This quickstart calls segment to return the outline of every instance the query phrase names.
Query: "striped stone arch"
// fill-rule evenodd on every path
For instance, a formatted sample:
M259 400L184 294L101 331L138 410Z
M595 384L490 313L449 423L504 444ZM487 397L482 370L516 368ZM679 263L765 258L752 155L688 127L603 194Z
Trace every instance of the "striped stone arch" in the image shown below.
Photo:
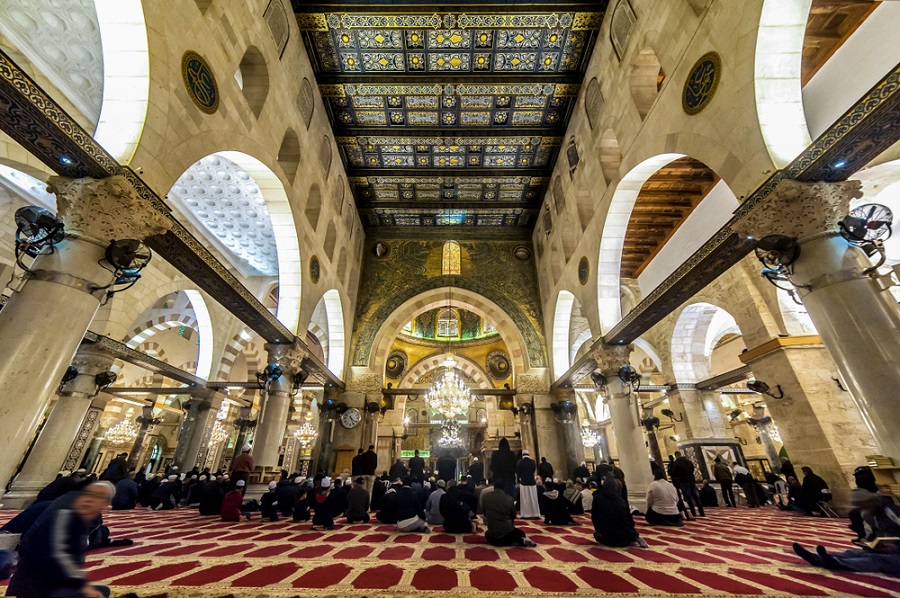
M328 331L323 329L317 324L311 321L308 328L308 332L316 337L318 340L323 352L324 360L327 360L329 343Z
M247 380L255 380L255 374L263 369L266 361L256 344L252 342L252 330L246 326L231 339L224 349L216 379L220 381L228 380L232 368L239 355L244 354L247 362Z
M186 371L192 374L195 374L197 370L198 364L196 360L186 362L179 366L179 369Z
M399 388L409 388L420 378L428 372L441 368L447 356L443 352L425 357L409 368L400 383ZM480 389L488 389L494 387L484 369L475 362L463 356L453 355L457 363L457 368L473 381Z
M135 381L134 386L140 387L157 388L164 387L166 379L163 375L154 373L143 377Z
M155 358L161 361L168 363L165 351L160 344L152 341L146 341L134 347L135 350Z
M194 333L199 334L199 325L194 315L174 313L167 313L159 316L136 327L129 333L124 342L130 347L134 348L143 343L149 338L153 336L159 332L170 328L184 326L191 329Z

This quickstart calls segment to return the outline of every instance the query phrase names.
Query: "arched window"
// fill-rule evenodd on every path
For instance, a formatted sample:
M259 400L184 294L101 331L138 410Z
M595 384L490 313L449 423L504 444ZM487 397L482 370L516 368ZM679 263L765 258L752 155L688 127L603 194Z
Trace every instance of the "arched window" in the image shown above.
M448 241L443 245L442 264L442 275L460 275L460 267L461 261L459 244L455 241Z
M440 312L438 319L438 336L451 338L459 336L459 319L452 309L445 309Z

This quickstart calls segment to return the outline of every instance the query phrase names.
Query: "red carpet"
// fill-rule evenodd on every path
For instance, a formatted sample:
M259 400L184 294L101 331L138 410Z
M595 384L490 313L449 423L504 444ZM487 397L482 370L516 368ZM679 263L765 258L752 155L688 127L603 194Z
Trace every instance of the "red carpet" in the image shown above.
M104 516L114 538L132 537L135 546L91 551L86 566L90 580L111 585L114 597L133 591L143 598L282 598L328 596L473 596L484 592L492 596L598 596L606 593L641 596L693 595L718 596L900 596L900 579L870 574L836 573L810 567L791 552L790 545L796 538L809 547L822 543L841 549L852 548L846 520L806 518L767 509L709 509L708 517L680 528L649 528L639 520L639 530L652 547L648 549L612 549L594 544L587 517L579 517L577 526L547 528L537 521L520 522L523 530L539 545L535 548L496 548L486 544L482 535L450 536L437 527L431 535L399 534L384 524L338 526L332 532L310 531L310 524L249 522L225 524L213 518L200 518L194 510L109 512ZM2 512L0 521L12 516L12 512Z

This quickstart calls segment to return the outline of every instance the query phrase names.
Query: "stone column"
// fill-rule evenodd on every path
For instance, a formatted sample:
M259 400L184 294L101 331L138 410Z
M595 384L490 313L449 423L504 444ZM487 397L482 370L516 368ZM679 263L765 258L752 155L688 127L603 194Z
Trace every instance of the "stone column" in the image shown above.
M677 416L680 412L683 418L681 422L674 422L677 432L684 440L695 439L721 439L731 440L731 436L727 431L720 405L719 393L712 391L704 391L686 387L682 385L677 385L666 393L670 407Z
M59 217L64 224L66 236L53 250L37 257L22 289L10 297L0 315L0 380L4 381L0 388L0 489L5 486L31 441L54 388L71 362L82 338L115 276L104 262L106 248L112 239L141 239L166 232L168 220L137 195L124 177L116 176L101 180L51 177L49 189L56 194Z
M98 435L101 417L107 403L112 397L101 394L92 401L63 463L61 470L74 471L81 467L86 467L89 461L90 451L94 438Z
M145 405L142 409L142 415L137 417L135 421L139 426L138 431L128 455L127 462L128 469L140 467L146 448L151 448L155 441L146 447L144 447L144 441L151 427L161 423L162 419L153 417L153 412L154 406L150 405Z
M31 450L26 461L11 487L11 491L2 497L5 508L21 508L33 499L40 490L50 482L63 467L68 453L80 431L86 416L99 389L96 379L96 374L109 371L115 359L112 355L92 344L83 344L71 364L78 370L78 375L60 387L58 399Z
M320 409L319 428L316 447L312 455L312 461L314 468L313 475L320 470L325 471L326 475L330 475L333 458L332 451L336 412L332 409ZM341 393L339 388L327 385L324 390L323 400L324 404L337 403Z
M638 396L629 383L621 380L618 375L619 368L628 364L632 347L628 345L605 345L593 353L599 370L607 378L607 401L611 418L615 433L620 466L625 475L630 504L642 511L645 509L647 487L652 480L647 448L645 444L642 428L638 420L636 404Z
M191 392L191 398L181 406L185 411L182 421L174 456L174 464L184 472L189 471L197 462L203 443L210 440L205 434L209 421L214 418L221 403L215 390L204 388L199 388Z
M652 409L644 409L643 413L644 423L644 427L646 432L648 448L651 456L654 458L655 462L661 466L665 467L662 456L657 435L657 429L654 423L658 424L659 420L654 417Z
M752 368L754 375L774 386L780 385L784 394L782 399L767 398L766 403L787 452L798 471L801 466L809 466L829 483L837 508L849 506L849 492L855 485L852 474L854 468L867 462L866 456L877 451L875 440L849 392L842 391L833 380L836 367L825 348L815 336L774 339L741 355L741 360Z
M529 450L532 457L539 463L540 459L539 449L537 445L535 434L534 409L533 397L530 395L516 395L515 402L518 411L517 418L518 416L521 443L524 450Z
M890 292L881 288L877 280L864 272L872 265L863 251L844 240L838 233L838 223L848 212L851 199L863 197L859 181L832 183L808 183L786 180L762 203L755 207L737 226L739 232L759 238L778 233L797 238L800 246L799 256L791 266L791 278L806 309L882 453L900 462L900 435L896 431L897 402L895 396L900 384L900 308Z
M301 370L302 362L307 353L296 344L267 344L268 363L278 365L284 373L278 380L269 382L259 417L258 417L252 454L256 467L278 467L279 448L283 442L292 400L291 392L293 384L293 376Z
M582 442L580 431L580 420L578 416L576 399L574 389L570 388L560 388L553 391L553 395L560 410L557 413L558 430L563 441L565 460L565 476L559 475L560 479L569 478L584 459L584 446Z
M772 471L779 474L781 470L781 463L770 432L773 426L773 422L771 417L765 415L765 407L756 405L752 417L747 420L756 430L763 446Z

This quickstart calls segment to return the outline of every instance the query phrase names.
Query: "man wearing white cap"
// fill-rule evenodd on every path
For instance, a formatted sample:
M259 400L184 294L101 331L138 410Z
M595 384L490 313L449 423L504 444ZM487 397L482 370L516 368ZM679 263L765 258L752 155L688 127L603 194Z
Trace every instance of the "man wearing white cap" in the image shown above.
M250 453L252 447L248 444L243 445L241 454L234 458L231 464L231 477L233 484L240 480L245 482L249 481L249 475L254 469L254 461Z
M241 521L242 516L246 516L249 521L250 515L242 513L243 499L243 493L246 484L244 480L238 480L235 485L235 489L227 493L224 498L222 504L221 517L222 521L231 522L237 522Z
M277 497L276 491L278 485L274 480L268 483L268 491L261 496L260 503L261 518L271 521L279 521L278 510L276 507Z
M540 518L541 515L538 501L535 477L536 471L536 464L534 460L530 458L530 454L528 450L522 450L522 457L519 461L516 468L516 473L519 485L519 493L521 518L525 519L534 518Z

